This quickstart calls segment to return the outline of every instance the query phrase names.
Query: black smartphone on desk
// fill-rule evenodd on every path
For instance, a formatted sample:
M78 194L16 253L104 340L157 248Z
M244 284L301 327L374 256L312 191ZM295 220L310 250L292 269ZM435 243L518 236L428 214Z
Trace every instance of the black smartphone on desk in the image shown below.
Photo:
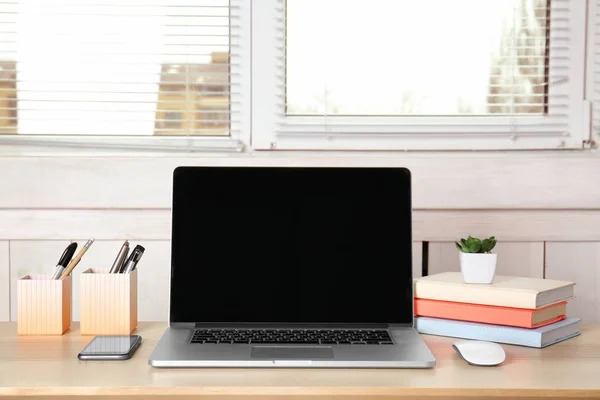
M140 335L125 335L121 336L96 336L78 355L79 360L125 360L131 358L141 343L142 339Z

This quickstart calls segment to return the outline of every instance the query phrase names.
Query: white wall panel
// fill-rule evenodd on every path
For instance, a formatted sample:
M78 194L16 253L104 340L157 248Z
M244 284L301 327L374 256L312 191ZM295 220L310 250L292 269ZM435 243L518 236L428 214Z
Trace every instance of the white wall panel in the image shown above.
M576 298L569 303L569 315L580 316L587 322L600 322L600 312L597 300L597 295L600 285L600 243L565 243L551 242L546 244L546 278L576 281ZM16 319L16 279L28 273L52 273L60 255L69 242L67 239L56 241L24 241L0 242L0 320ZM139 274L139 302L140 320L154 320L165 321L168 316L170 256L169 241L131 240L132 245L139 243L146 247L147 251L140 265ZM537 277L543 277L544 249L543 243L526 243L504 242L497 245L498 261L498 273ZM101 241L95 242L76 269L74 276L73 309L74 320L79 319L79 274L88 267L103 267L111 264L123 240ZM429 243L429 274L451 270L458 271L459 267L457 251L452 242ZM413 275L418 278L421 272L422 242L414 242L413 247ZM77 239L82 246L86 239ZM9 253L10 255L10 280L9 277Z
M423 249L423 242L414 242L412 249L412 255L413 261L412 270L413 278L418 278L422 276L422 271Z
M0 321L8 321L10 316L10 283L9 274L10 276L9 265L10 261L9 256L9 241L0 241Z
M589 242L583 243L567 243L547 242L546 247L546 278L571 281L575 282L575 298L568 302L567 310L568 316L580 317L584 323L596 323L600 322L599 296L600 292L600 243Z
M413 214L413 241L445 242L469 235L480 236L488 235L490 231L502 242L583 241L600 241L600 210L415 210ZM4 210L0 209L0 240L55 240L82 237L91 233L96 239L107 240L124 237L133 237L150 240L170 240L171 222L171 213L169 209L145 209L141 210L125 209L78 209L66 210L60 209Z
M477 237L488 236L492 234L501 242L583 241L600 241L600 210L528 210L415 210L413 218L414 240L437 242L453 241L458 238L470 235Z
M402 166L411 169L413 177L413 206L417 209L502 209L520 208L537 209L597 208L600 201L600 158L594 153L541 152L451 153L376 153L359 152L353 153L287 152L271 153L260 152L251 154L237 154L225 155L203 154L191 157L0 157L3 182L0 208L169 208L171 204L171 180L173 168L183 165L320 166Z
M133 237L152 240L170 240L171 218L171 210L101 210L92 209L88 210L0 210L0 239L7 236L11 240L59 240L92 235L99 240L110 240L123 237Z
M493 252L498 254L496 274L501 275L505 275L535 277L542 278L544 269L544 244L541 242L499 242ZM455 246L454 242L435 242L429 244L429 266L428 273L433 274L448 271L460 271L459 253Z
M168 305L170 258L169 241L138 241L130 238L131 245L140 244L145 247L146 251L139 265L138 277L139 293L139 321L166 321L168 317ZM11 267L11 319L16 320L16 279L30 273L52 273L59 258L69 241L59 240L57 241L11 241L10 245ZM109 268L124 240L100 241L96 240L90 248L74 271L73 278L73 320L79 320L79 274L88 268ZM78 251L88 238L84 239L75 239L79 244Z

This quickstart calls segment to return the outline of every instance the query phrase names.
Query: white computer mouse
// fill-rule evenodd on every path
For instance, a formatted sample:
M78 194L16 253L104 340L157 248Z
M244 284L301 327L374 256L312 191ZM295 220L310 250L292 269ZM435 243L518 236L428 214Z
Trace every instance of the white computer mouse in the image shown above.
M481 366L495 366L500 364L505 361L506 355L503 349L499 344L492 342L472 340L466 340L464 341L460 341L453 343L453 347L463 359L472 365Z

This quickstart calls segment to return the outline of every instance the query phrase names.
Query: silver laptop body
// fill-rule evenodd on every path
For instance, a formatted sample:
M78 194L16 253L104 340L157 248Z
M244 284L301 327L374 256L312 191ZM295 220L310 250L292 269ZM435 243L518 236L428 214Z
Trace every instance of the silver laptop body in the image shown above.
M166 368L220 367L365 368L433 368L436 360L413 326L411 195L410 171L403 168L341 168L179 167L174 171L171 285L169 325L149 359L150 366Z

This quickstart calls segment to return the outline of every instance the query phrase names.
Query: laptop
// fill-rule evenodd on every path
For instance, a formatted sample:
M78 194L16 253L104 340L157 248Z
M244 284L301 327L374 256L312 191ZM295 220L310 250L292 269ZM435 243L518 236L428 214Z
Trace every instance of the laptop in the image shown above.
M432 368L435 364L435 358L413 326L413 297L411 215L411 174L406 168L178 167L173 176L172 240L169 325L150 357L149 364L154 367L251 367L378 368Z

